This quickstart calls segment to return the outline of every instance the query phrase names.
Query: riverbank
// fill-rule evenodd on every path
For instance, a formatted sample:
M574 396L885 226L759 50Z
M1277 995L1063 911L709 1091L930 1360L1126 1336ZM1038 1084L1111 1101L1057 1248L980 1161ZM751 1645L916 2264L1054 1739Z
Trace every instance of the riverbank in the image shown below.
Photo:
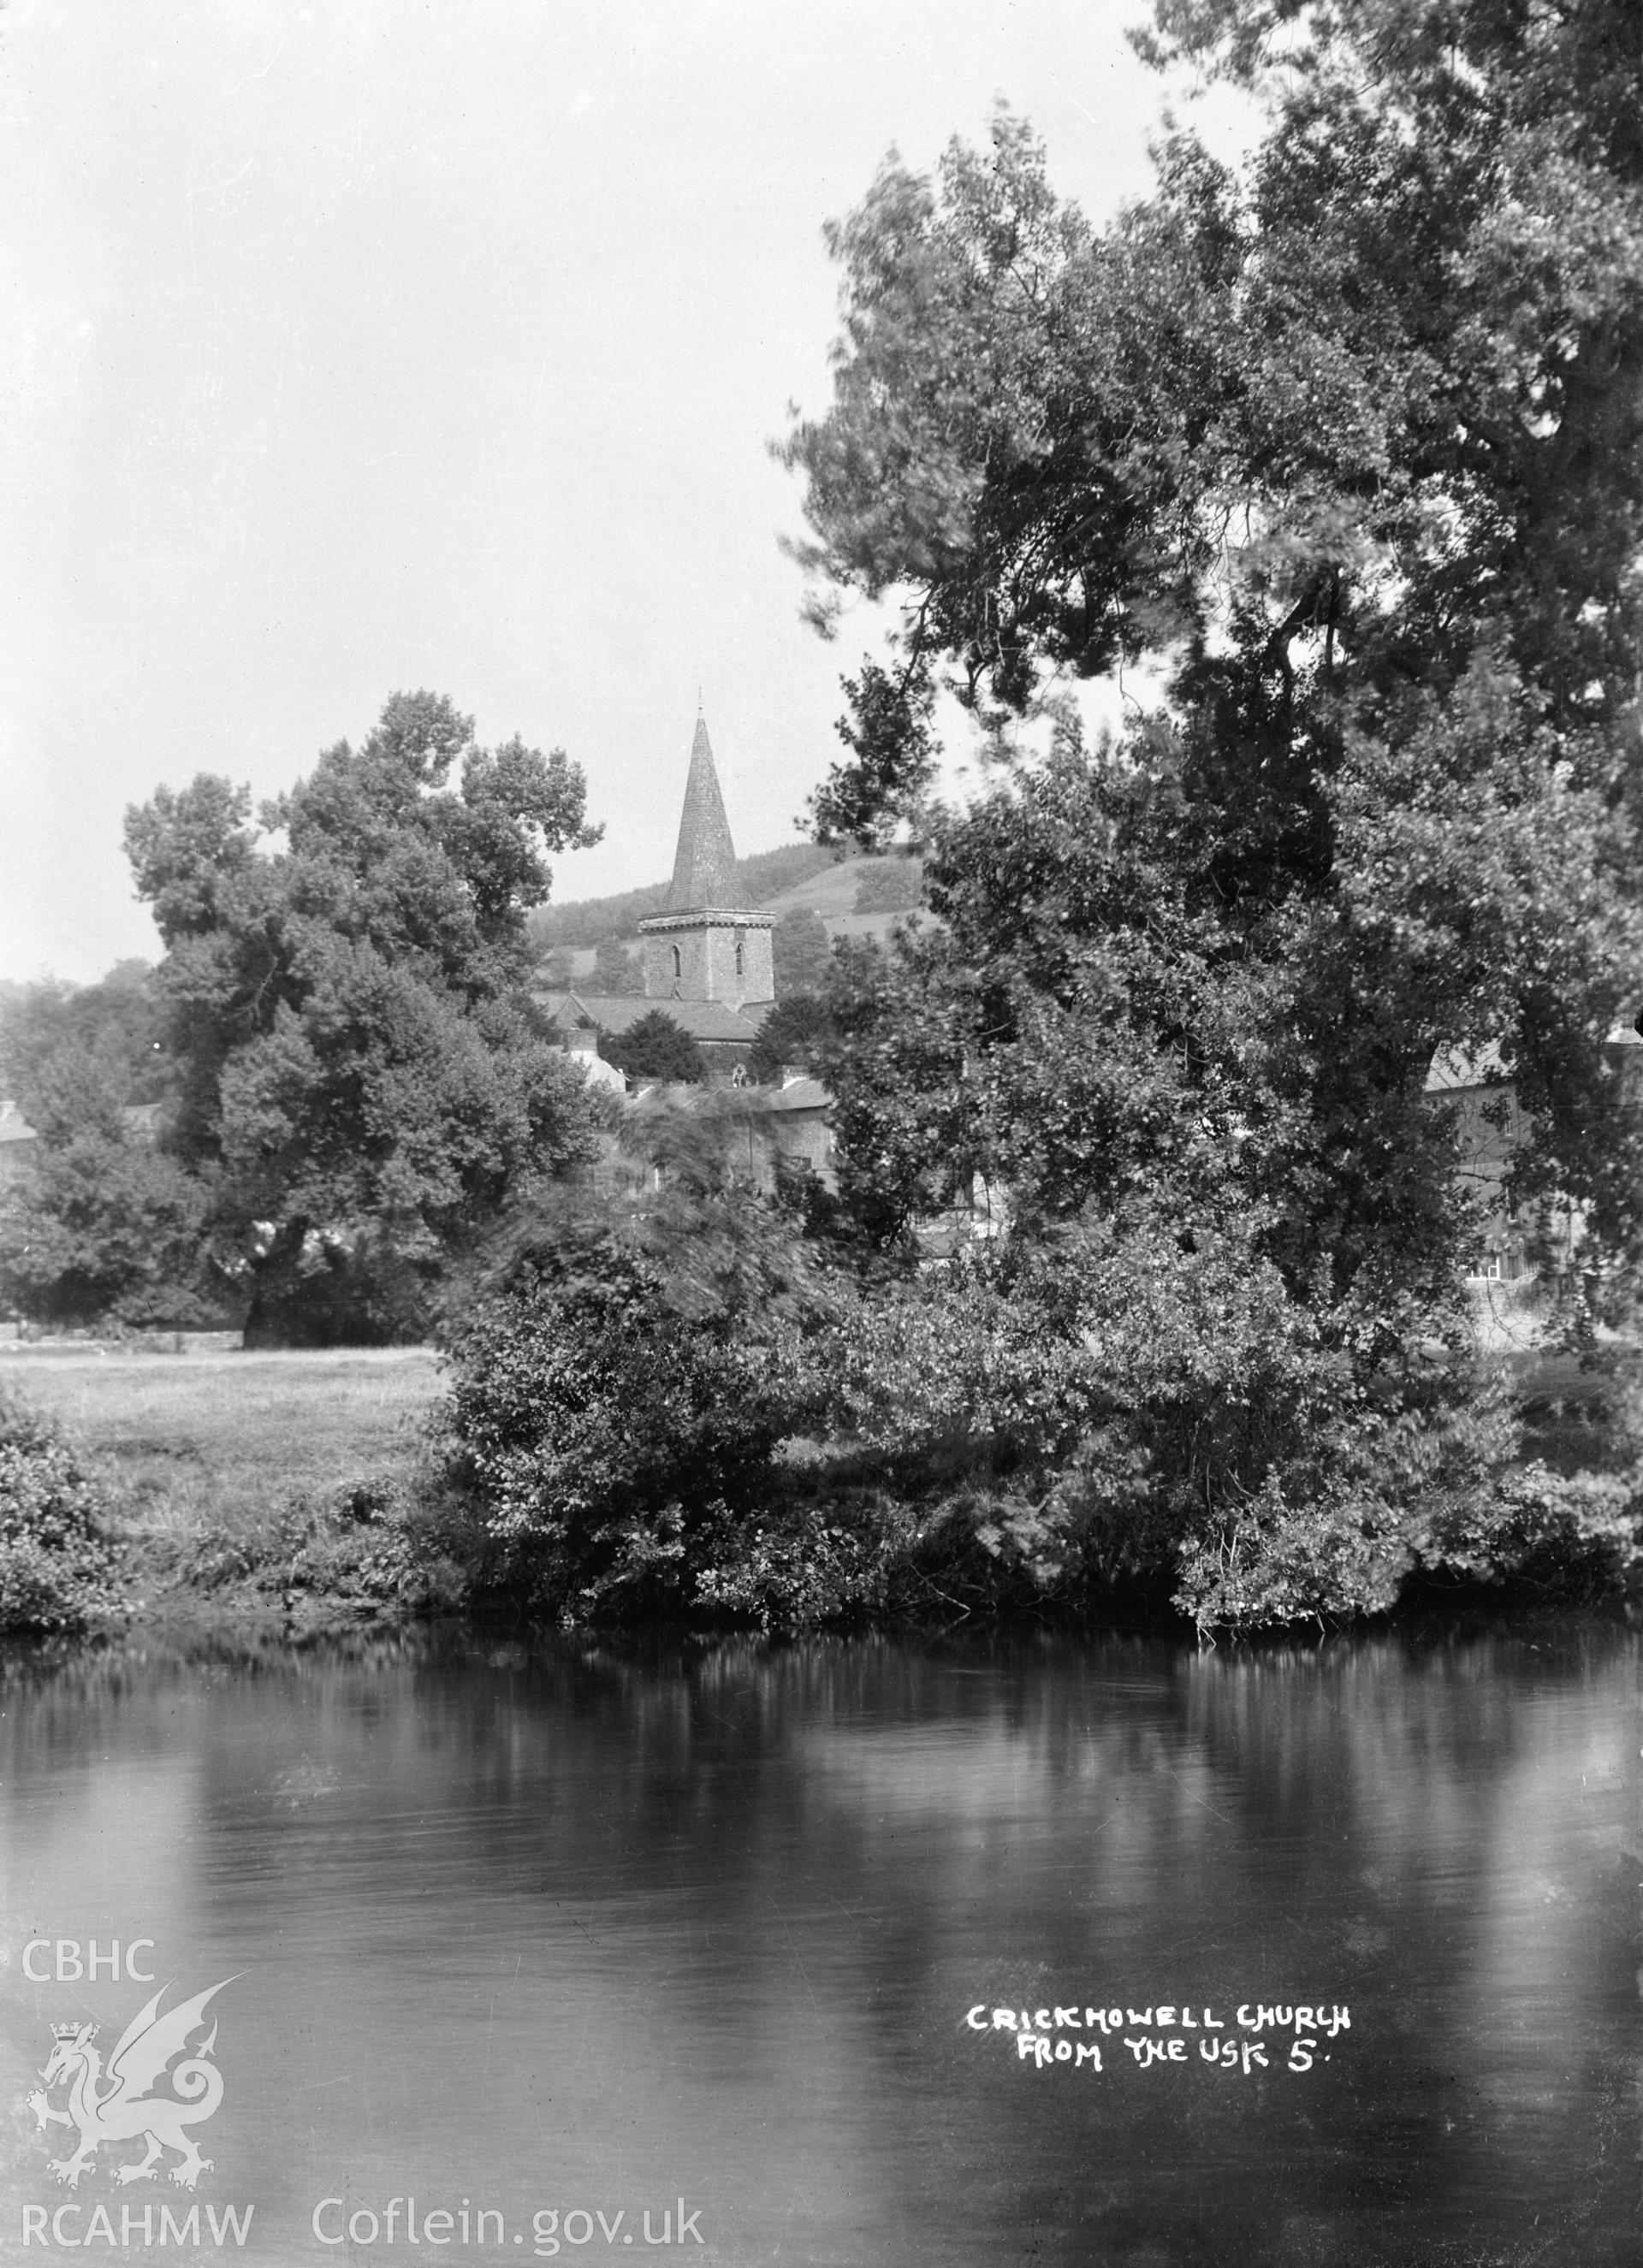
M54 1418L96 1460L134 1533L160 1534L257 1523L280 1496L404 1482L414 1466L423 1425L438 1390L438 1359L428 1347L247 1353L234 1349L159 1354L139 1344L106 1343L13 1351L0 1358L0 1383Z
M58 1425L95 1491L117 1570L92 1620L176 1624L198 1631L267 1626L291 1634L402 1625L432 1614L470 1611L475 1597L472 1538L425 1469L426 1425L443 1388L438 1359L430 1348L245 1353L214 1348L170 1353L119 1343L30 1349L0 1357L0 1390ZM1566 1357L1514 1359L1528 1421L1525 1451L1564 1475L1613 1471L1620 1446L1603 1379ZM950 1599L937 1581L918 1618L987 1620L1000 1602ZM1165 1597L1112 1599L1120 1616L1174 1620ZM814 1476L802 1459L790 1468L796 1497L808 1494ZM796 1576L787 1576L799 1622L807 1620ZM1065 1602L1044 1600L1050 1619L1065 1619ZM1569 1603L1596 1602L1577 1586ZM1423 1612L1440 1602L1424 1587Z
M0 1359L0 1391L59 1425L107 1507L104 1525L122 1564L117 1616L223 1624L264 1621L330 1628L382 1615L396 1618L426 1608L426 1587L382 1565L381 1514L409 1499L427 1418L438 1391L438 1361L431 1348L247 1352L218 1349L160 1353L144 1344L117 1342L10 1350Z

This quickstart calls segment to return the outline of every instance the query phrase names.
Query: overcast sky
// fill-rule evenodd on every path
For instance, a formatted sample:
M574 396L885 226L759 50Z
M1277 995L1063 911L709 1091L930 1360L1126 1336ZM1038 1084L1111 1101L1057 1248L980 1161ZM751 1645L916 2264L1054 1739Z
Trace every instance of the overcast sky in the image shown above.
M555 896L585 896L667 875L700 686L739 850L790 841L805 798L836 753L837 681L872 632L858 620L829 648L799 621L799 578L777 546L799 522L798 484L767 456L792 402L824 406L836 294L820 228L858 201L889 144L926 166L954 132L976 138L1001 94L1041 129L1057 186L1098 216L1148 186L1146 144L1163 94L1124 43L1143 0L439 0L12 1L0 19L0 757L5 800L0 975L92 977L119 957L158 949L119 850L124 806L205 769L276 792L335 740L363 736L391 689L431 686L475 715L480 737L564 747L585 766L605 843L561 862Z

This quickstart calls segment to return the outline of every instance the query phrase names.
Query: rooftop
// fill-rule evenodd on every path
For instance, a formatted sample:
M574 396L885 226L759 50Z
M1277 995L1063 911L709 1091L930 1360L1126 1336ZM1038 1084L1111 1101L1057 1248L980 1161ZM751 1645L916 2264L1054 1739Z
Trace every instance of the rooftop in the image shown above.
M820 1081L807 1075L786 1079L781 1087L770 1095L767 1107L772 1111L791 1112L824 1108L831 1105L834 1098L830 1091Z
M751 1041L756 1035L760 1018L738 1012L723 1003L678 998L656 999L636 996L601 996L571 990L538 991L533 995L538 1005L565 1029L585 1019L612 1035L620 1035L649 1014L662 1013L698 1041Z

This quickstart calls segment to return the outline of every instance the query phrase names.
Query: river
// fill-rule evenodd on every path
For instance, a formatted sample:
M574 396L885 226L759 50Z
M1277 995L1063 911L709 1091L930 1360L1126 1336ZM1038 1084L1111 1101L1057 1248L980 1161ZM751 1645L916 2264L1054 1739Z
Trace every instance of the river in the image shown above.
M0 1688L0 2257L475 2261L658 2256L719 2263L969 2264L1617 2264L1639 2261L1643 1879L1638 1634L1615 1624L1548 1623L1245 1651L1122 1637L627 1646L415 1637L300 1651L130 1638L104 1648L9 1652ZM82 2131L27 2108L62 2023L105 2062L157 1992L164 2012L219 1984L190 2035L213 2068L209 2117L128 2185L145 2139L103 2139L73 2187L53 2178ZM163 2082L101 2079L104 2123ZM192 2191L160 2177L193 2147L210 2161Z

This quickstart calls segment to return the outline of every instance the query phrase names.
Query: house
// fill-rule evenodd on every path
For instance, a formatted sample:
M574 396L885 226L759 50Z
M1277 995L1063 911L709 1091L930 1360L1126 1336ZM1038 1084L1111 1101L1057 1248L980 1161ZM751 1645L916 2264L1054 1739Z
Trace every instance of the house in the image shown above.
M763 1138L767 1177L772 1185L782 1166L807 1170L829 1189L837 1188L833 1160L834 1138L829 1119L833 1099L829 1088L814 1078L795 1074L785 1079L779 1088L760 1097L764 1122Z
M1487 1224L1484 1244L1474 1256L1468 1272L1474 1280L1518 1282L1534 1273L1526 1257L1523 1224L1515 1218L1507 1198L1507 1185L1515 1155L1526 1143L1530 1127L1497 1044L1492 1042L1475 1053L1459 1049L1440 1050L1433 1058L1425 1083L1427 1095L1451 1111L1460 1179L1485 1209Z
M38 1152L39 1137L35 1129L27 1123L13 1100L0 1100L0 1187L11 1186L31 1172Z
M757 1035L757 1025L719 1002L601 995L573 989L534 993L537 1004L553 1017L573 1052L586 1053L587 1042L576 1041L578 1032L604 1033L618 1037L647 1015L660 1010L699 1043L711 1070L728 1075L739 1063L744 1063Z
M597 1053L598 1029L593 1019L584 1012L579 1016L574 1012L581 1006L575 995L564 995L568 1011L559 1027L564 1035L564 1048L580 1067L589 1086L606 1088L621 1096L626 1094L627 1083L623 1071Z
M1521 1106L1514 1079L1496 1042L1476 1050L1442 1049L1433 1057L1425 1082L1426 1095L1452 1112L1461 1180L1479 1201L1485 1213L1485 1235L1467 1271L1474 1285L1529 1285L1537 1272L1529 1254L1531 1225L1510 1205L1507 1185L1514 1160L1529 1138L1533 1123ZM1540 1226L1543 1238L1550 1232L1558 1273L1572 1269L1582 1237L1579 1208L1566 1204ZM1604 1053L1629 1081L1643 1079L1643 1036L1630 1025L1619 1024L1607 1036Z

